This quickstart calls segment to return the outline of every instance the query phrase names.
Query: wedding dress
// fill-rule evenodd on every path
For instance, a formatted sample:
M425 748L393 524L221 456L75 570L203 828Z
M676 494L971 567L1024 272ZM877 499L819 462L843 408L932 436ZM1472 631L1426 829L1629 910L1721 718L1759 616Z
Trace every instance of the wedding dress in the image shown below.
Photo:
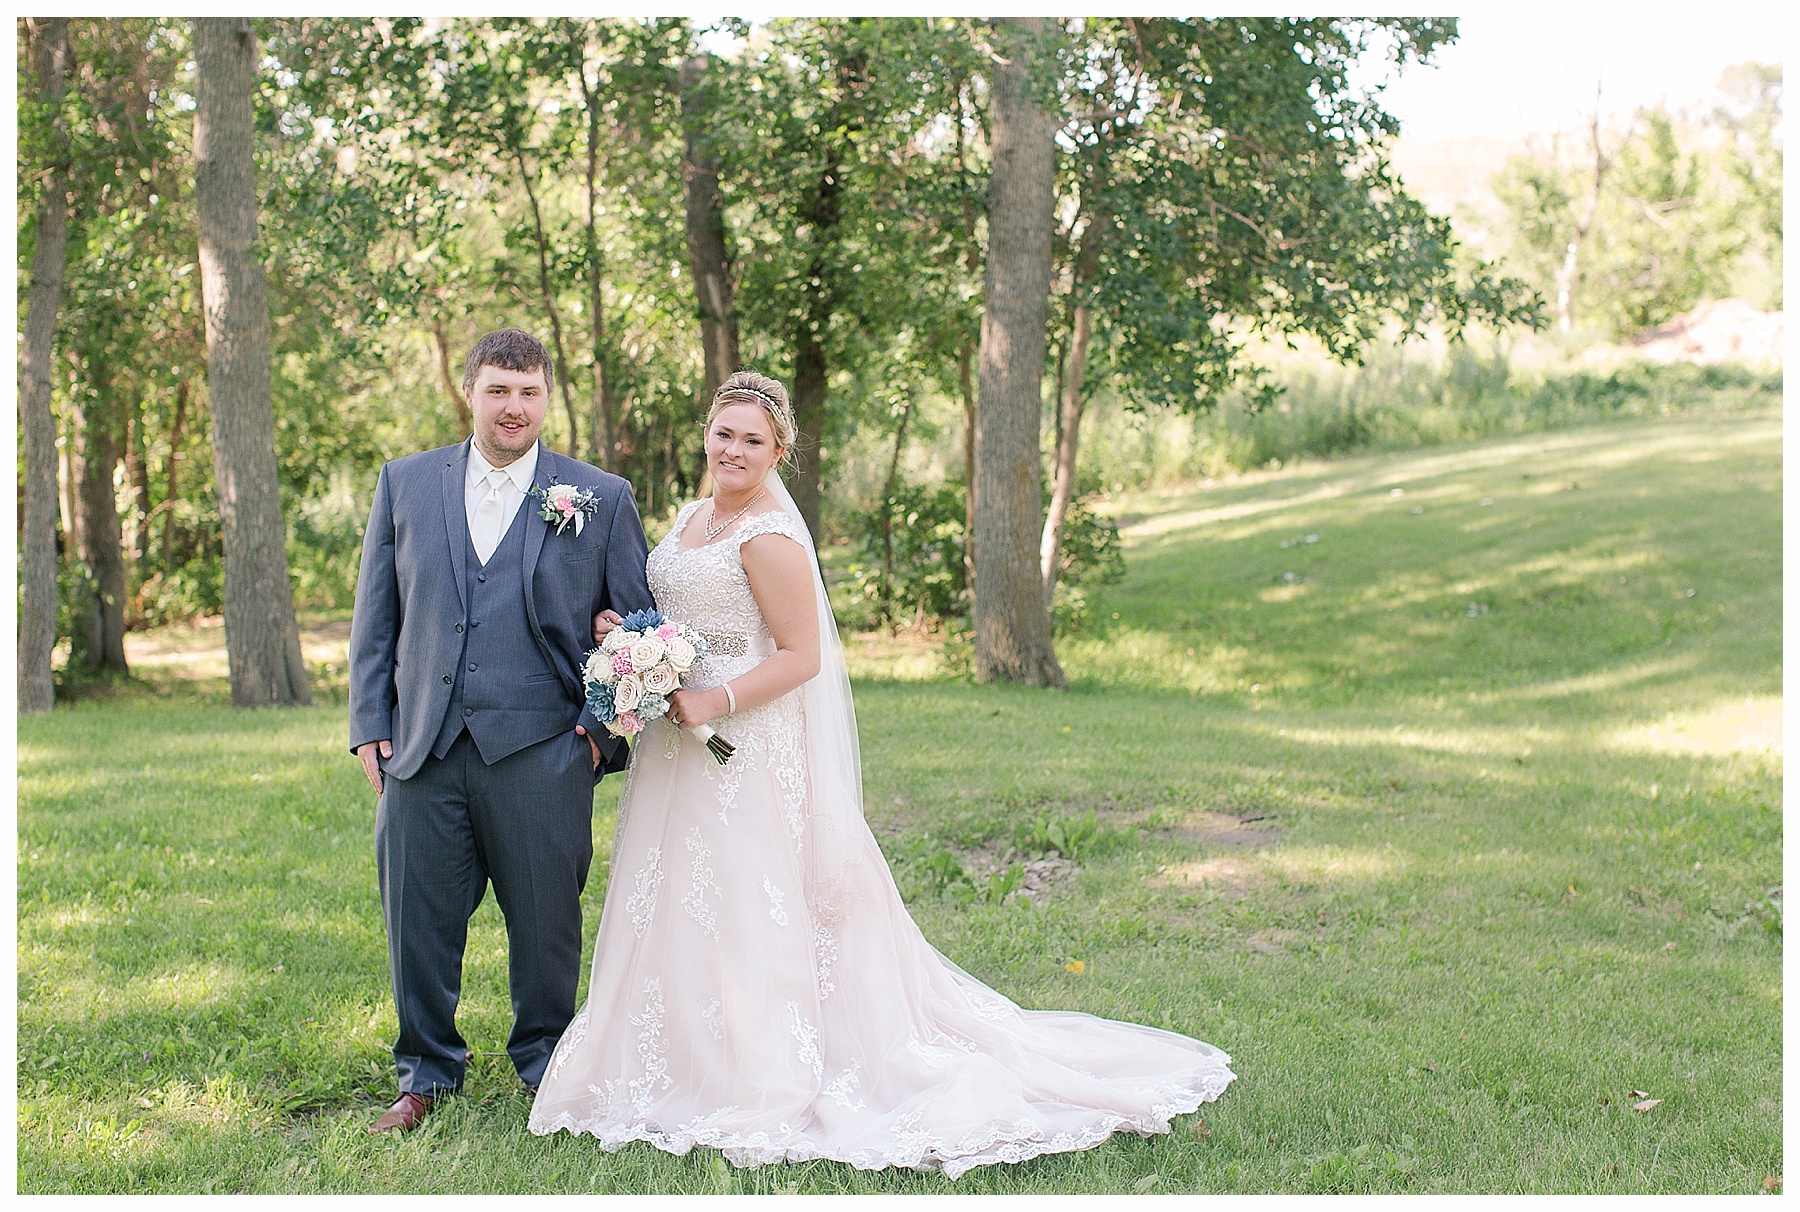
M775 649L741 563L740 546L758 535L785 535L811 553L822 637L822 672L796 691L713 722L737 753L720 766L697 739L658 719L638 739L620 806L587 1003L571 1022L549 1064L528 1123L534 1133L590 1133L609 1151L639 1139L676 1154L711 1145L737 1166L828 1158L869 1170L898 1165L957 1176L975 1166L1093 1147L1118 1130L1167 1133L1170 1119L1218 1097L1233 1079L1225 1052L1180 1034L1075 1012L1023 1010L937 953L910 919L862 811L860 766L848 678L810 536L777 475L766 486L782 508L748 517L725 540L689 549L679 541L698 504L689 504L648 559L648 581L663 615L708 633L714 648L688 678L694 688L712 687L751 669Z

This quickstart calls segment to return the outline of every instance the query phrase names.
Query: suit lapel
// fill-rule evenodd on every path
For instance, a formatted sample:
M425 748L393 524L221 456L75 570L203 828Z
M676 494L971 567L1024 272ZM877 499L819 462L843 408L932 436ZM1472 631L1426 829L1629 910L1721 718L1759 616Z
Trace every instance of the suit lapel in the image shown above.
M534 589L534 574L550 525L538 517L537 499L529 496L520 505L521 510L530 512L523 520L525 527L522 574L524 599L528 622L533 636L547 660L562 675L562 667L555 659L541 627ZM534 474L533 485L536 490L545 490L553 481L555 454L540 444L537 467Z
M538 518L538 498L528 495L519 508L523 511L528 511L530 516L525 519L523 570L524 583L527 587L527 603L532 602L529 590L538 560L547 535L552 527ZM544 491L553 481L554 467L552 461L555 455L541 445L533 482L534 491ZM532 615L533 626L537 627L534 611Z
M445 525L456 589L466 614L468 607L466 596L466 553L469 547L465 490L469 444L466 440L447 464L441 476L442 496Z

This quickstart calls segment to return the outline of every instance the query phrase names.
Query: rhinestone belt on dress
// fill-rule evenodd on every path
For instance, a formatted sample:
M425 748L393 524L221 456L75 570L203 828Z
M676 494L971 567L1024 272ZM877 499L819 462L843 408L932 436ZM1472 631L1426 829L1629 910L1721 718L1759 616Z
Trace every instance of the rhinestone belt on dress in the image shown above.
M748 637L740 633L719 633L707 631L699 631L700 636L706 641L708 655L741 657L748 654Z

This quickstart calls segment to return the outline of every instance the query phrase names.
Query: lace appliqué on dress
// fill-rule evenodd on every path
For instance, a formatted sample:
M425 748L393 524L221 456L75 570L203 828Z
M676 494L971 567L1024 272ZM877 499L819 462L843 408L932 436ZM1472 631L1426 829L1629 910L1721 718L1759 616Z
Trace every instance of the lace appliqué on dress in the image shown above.
M663 881L660 846L648 849L646 856L647 865L633 875L633 893L625 902L625 911L630 915L635 937L640 939L644 937L654 918L657 894Z
M792 1019L790 1031L798 1042L798 1056L801 1062L809 1067L815 1078L823 1078L823 1060L818 1045L819 1032L817 1028L803 1016L797 1003L790 1001L785 1004Z
M646 1005L643 1014L630 1016L630 1022L639 1027L637 1051L644 1070L643 1076L629 1083L633 1107L640 1116L648 1114L653 1092L659 1084L665 1090L674 1084L669 1074L666 1056L669 1046L662 1034L665 1010L661 982L656 977L645 980Z
M785 926L789 924L789 920L783 905L785 896L781 889L777 887L769 877L765 876L762 882L763 889L769 900L769 915L778 925Z
M708 890L717 897L722 897L722 890L713 878L714 872L708 864L710 851L703 841L698 827L693 827L685 837L686 848L692 856L690 864L690 889L683 897L681 902L691 918L717 942L720 938L716 913L705 897Z

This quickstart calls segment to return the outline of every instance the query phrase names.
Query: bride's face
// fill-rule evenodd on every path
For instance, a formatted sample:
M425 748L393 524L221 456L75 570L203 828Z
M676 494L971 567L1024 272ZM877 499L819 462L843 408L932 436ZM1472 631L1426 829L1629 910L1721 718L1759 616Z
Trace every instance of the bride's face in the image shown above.
M769 415L763 407L748 403L737 403L721 408L706 431L705 445L709 467L715 484L730 493L753 490L762 484L783 453L783 448L776 445Z

